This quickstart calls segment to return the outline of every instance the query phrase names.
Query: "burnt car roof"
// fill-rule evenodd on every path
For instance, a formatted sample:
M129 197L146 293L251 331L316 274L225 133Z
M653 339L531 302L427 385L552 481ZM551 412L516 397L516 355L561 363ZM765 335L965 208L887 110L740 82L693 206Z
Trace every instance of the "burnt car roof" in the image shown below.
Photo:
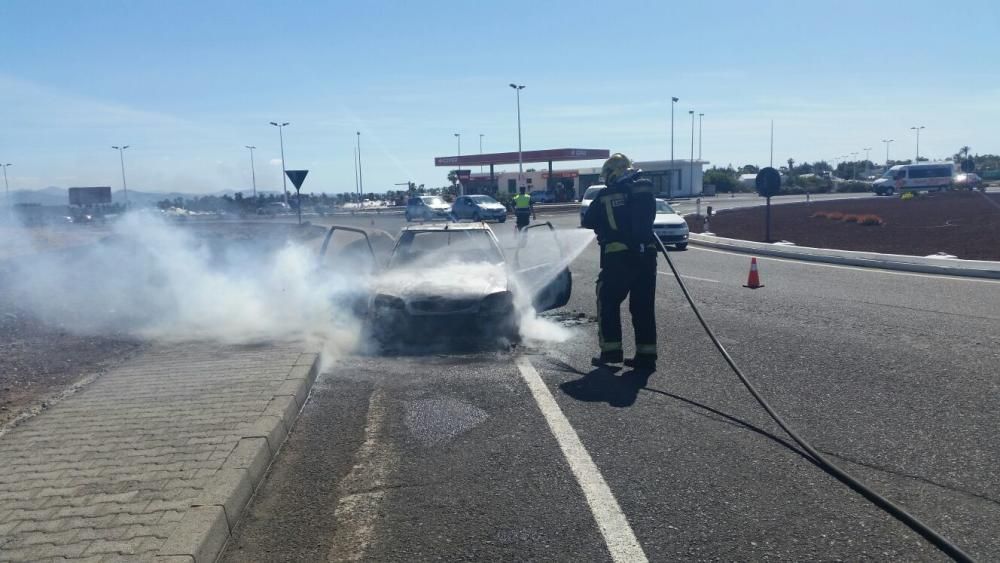
M439 223L430 223L419 225L413 225L404 227L401 231L462 231L491 230L488 226L480 222L463 223L449 222L443 222Z

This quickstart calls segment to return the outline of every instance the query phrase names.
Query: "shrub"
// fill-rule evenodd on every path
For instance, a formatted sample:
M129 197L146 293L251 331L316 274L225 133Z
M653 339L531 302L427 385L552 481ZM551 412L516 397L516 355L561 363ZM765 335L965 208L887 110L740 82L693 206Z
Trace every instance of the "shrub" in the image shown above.
M885 224L882 218L876 215L872 214L866 214L864 215L860 215L857 220L858 224L869 226L879 226Z
M859 222L859 217L858 215L850 214L846 214L848 215L844 215L842 220L847 223L855 223Z
M821 218L823 219L828 218L828 213L826 212L821 211L819 212L814 213L809 217L814 218Z
M844 216L844 213L838 212L830 212L825 214L828 219L836 221L843 220Z
M910 200L914 198L914 196L913 192L907 192L902 194L900 199L904 201L906 201Z

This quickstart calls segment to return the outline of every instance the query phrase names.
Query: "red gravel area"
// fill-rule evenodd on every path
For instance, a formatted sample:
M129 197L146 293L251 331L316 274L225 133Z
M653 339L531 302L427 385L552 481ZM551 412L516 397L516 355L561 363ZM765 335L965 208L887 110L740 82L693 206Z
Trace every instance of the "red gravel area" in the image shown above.
M908 201L893 197L811 203L772 205L772 241L786 240L800 246L923 256L943 252L963 259L1000 261L1000 194L985 194L977 192L943 192L926 194ZM763 242L765 234L764 207L722 211L713 217L710 228L717 236ZM858 215L875 214L885 222L879 226L868 226L812 216L818 212L835 212ZM688 219L693 232L702 232L700 220Z

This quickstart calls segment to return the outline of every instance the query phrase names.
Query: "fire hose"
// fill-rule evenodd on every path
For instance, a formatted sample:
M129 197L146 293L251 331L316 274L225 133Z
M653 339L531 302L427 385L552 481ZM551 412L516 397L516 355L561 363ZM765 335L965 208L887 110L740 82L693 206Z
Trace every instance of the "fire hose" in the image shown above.
M718 339L701 314L680 276L661 240L654 232L658 248L663 254L684 296L705 332L721 355L743 385L766 412L795 443L804 450L816 465L829 474L920 535L926 540L955 561L970 562L974 559L949 540L898 505L887 499L852 475L829 460L813 447L810 442L803 438L789 426L753 385Z

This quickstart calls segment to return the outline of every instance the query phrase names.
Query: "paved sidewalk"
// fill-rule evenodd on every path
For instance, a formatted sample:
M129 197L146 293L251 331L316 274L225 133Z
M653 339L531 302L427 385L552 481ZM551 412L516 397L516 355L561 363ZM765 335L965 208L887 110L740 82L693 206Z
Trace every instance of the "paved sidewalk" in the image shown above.
M195 551L177 561L215 557L203 548L205 530L199 530L199 522L214 523L193 505L215 510L222 516L223 542L235 520L298 411L315 371L316 354L303 354L301 347L288 345L246 346L214 346L201 343L158 347L108 373L78 393L0 438L0 562L57 558L100 560L152 560L168 544L167 555L183 554L190 543Z

